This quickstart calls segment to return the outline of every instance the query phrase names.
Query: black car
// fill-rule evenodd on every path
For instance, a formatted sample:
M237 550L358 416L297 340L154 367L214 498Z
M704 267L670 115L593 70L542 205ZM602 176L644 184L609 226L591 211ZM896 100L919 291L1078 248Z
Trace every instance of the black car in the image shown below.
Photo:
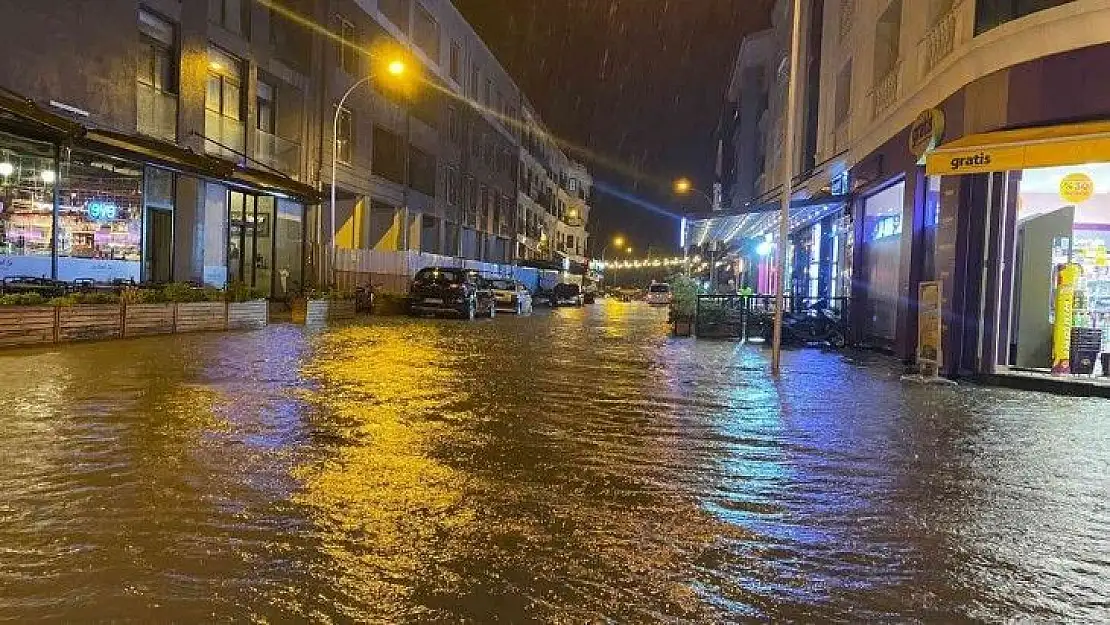
M466 319L473 319L479 315L493 318L496 313L494 297L488 283L475 271L453 268L431 267L419 270L413 279L408 300L409 311L413 314L431 314L450 313L457 314Z

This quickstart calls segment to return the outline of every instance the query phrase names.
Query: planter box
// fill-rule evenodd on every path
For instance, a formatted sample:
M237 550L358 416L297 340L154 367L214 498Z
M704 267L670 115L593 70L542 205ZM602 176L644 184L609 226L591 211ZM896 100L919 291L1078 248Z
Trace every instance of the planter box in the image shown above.
M677 337L690 337L693 333L693 321L689 319L680 319L673 322L673 335Z
M249 302L227 303L227 329L253 329L265 327L268 321L268 302L264 300L257 300Z
M124 322L123 335L126 337L169 334L174 332L175 303L165 303L163 304L129 304L124 307Z
M303 299L299 298L294 301L292 311L292 318L294 323L309 325L325 325L329 317L329 300L323 299Z
M0 307L0 346L30 345L55 342L56 316L56 309L51 306L11 306L9 307Z
M189 332L223 330L227 329L227 319L228 305L223 302L196 302L194 303L177 303L177 309L175 331L180 333Z
M328 303L328 320L342 320L353 319L356 315L356 304L354 300L333 300Z
M123 321L122 308L119 304L107 304L103 305L82 305L63 307L58 307L57 324L57 338L58 342L71 341L94 340L117 338L122 336Z

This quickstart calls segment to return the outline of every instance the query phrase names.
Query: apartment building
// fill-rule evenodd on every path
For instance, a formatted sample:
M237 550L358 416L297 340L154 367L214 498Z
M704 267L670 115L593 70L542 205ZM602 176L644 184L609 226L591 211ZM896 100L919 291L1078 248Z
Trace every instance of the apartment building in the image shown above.
M593 180L585 166L568 158L547 129L543 126L530 103L525 102L519 168L518 221L521 225L518 241L518 257L529 260L565 262L583 265L587 263L588 233L586 228L589 218Z
M516 248L522 95L504 69L449 0L283 0L278 4L253 0L112 0L94 3L47 3L13 0L6 12L10 34L0 41L0 51L9 60L0 76L0 277L18 275L147 281L187 280L217 285L242 280L276 297L288 297L321 275L328 248L440 254L494 262L511 262ZM391 82L380 64L399 53L415 79Z
M802 2L809 28L802 36L820 61L815 116L800 114L799 142L813 147L812 167L802 147L794 186L788 280L792 292L829 293L822 285L798 288L815 273L837 275L851 299L851 321L857 338L910 359L917 349L919 285L939 283L944 321L939 346L946 374L1002 374L1022 370L1047 370L1068 360L1059 338L1072 329L1103 337L1103 351L1110 351L1110 276L1105 259L1110 242L1110 158L1104 136L1110 126L1110 88L1091 78L1110 58L1110 6L1100 0L1047 0L1035 2L980 0L826 0L822 3ZM777 224L773 193L757 199L752 210L732 205L733 215L708 222L699 230L702 237L763 236ZM1059 282L1081 293L1081 315L1060 317L1052 313ZM837 218L817 238L796 219L817 207ZM766 169L767 178L775 177L770 164L748 156L736 159L735 171ZM775 91L785 94L784 86L771 86L767 115L775 117ZM766 180L758 189L773 192Z

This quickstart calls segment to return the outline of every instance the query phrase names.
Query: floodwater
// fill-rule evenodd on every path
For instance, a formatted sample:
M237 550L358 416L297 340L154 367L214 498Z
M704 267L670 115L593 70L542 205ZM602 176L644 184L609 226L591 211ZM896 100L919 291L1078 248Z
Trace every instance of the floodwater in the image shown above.
M791 352L781 382L769 379L765 352L733 343L667 339L664 313L638 304L603 302L591 307L475 322L386 318L315 332L284 324L255 332L167 337L0 353L0 621L515 622L971 621L1107 622L1110 618L1110 403L993 389L902 386L890 361L875 356Z

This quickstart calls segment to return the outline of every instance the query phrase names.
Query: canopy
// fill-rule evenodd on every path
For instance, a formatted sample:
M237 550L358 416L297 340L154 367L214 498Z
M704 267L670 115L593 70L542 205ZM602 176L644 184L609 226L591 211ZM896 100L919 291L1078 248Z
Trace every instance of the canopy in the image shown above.
M961 175L1045 167L1076 165L1098 162L1110 162L1110 121L1098 121L990 132L970 135L946 144L932 151L926 158L926 172L930 175Z

